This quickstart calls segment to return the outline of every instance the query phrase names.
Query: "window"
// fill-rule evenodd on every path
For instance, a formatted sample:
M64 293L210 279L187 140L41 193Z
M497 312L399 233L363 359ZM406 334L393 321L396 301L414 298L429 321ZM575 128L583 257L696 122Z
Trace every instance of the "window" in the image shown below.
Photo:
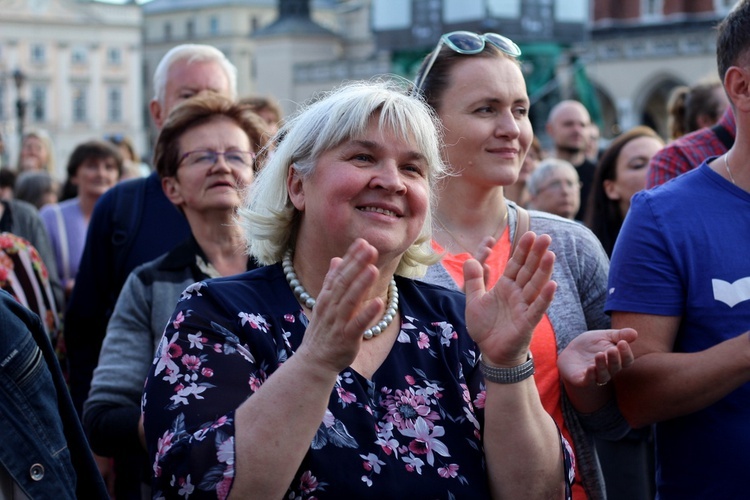
M219 20L217 16L212 16L209 20L209 33L212 35L218 35L219 33Z
M186 35L188 39L194 38L195 34L195 25L194 20L191 19L187 21L186 26Z
M165 22L164 25L164 39L169 41L172 37L172 26L170 22Z
M33 44L31 47L31 60L33 63L40 64L44 63L46 58L45 49L44 45L38 44Z
M258 28L259 24L259 21L257 17L257 16L252 15L254 16L250 16L250 31L251 33L255 32Z
M45 86L41 85L33 85L31 89L31 100L30 104L31 110L31 120L37 123L47 121L46 111L47 107L46 103L47 97L47 90Z
M87 61L87 52L85 47L78 46L73 48L71 52L71 61L73 65L85 65Z
M107 51L107 64L114 66L118 66L122 64L122 52L120 48L110 47Z
M87 120L87 90L85 85L77 85L73 87L73 119L74 123L85 123Z
M107 97L107 104L108 122L122 122L122 92L120 88L116 87L113 87L108 90Z
M661 17L663 13L663 4L662 0L641 0L641 17L648 19L652 19Z

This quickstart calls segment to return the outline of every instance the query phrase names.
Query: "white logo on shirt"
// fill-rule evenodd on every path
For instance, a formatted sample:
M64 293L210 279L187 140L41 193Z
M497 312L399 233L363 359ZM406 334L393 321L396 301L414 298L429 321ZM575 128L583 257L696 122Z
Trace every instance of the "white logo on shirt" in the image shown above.
M713 291L715 300L725 303L731 308L739 303L750 299L750 277L746 277L738 280L733 283L718 279L712 279Z

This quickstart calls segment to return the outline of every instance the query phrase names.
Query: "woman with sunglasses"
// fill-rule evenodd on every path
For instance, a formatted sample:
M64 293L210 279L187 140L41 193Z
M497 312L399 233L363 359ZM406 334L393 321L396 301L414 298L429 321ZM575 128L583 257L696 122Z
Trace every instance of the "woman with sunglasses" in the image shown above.
M455 289L464 287L461 267L474 255L485 265L489 286L493 286L506 268L513 243L520 239L524 218L532 232L550 234L556 259L552 277L557 283L556 296L532 336L531 349L536 365L535 379L545 408L574 447L577 469L577 483L574 487L574 498L605 498L605 491L591 433L596 432L616 440L629 429L614 403L610 379L621 367L630 365L633 359L629 344L637 336L634 330L591 330L609 328L609 320L603 312L608 268L608 260L597 240L589 230L575 222L539 212L527 212L504 198L503 187L515 183L534 134L528 116L529 100L519 62L520 50L511 40L494 33L479 35L468 32L454 32L442 36L437 46L425 60L416 78L414 93L420 93L434 109L444 126L444 159L452 173L441 182L433 227L433 248L444 255L441 263L431 266L425 280Z
M109 322L88 399L84 406L83 422L94 452L104 456L114 456L117 464L146 464L145 442L140 417L140 403L143 384L165 325L182 293L190 284L210 278L240 273L256 267L254 261L246 255L244 238L233 219L242 200L244 191L254 179L256 152L261 146L265 132L263 120L247 107L239 105L217 94L193 97L173 110L158 137L154 153L154 163L166 195L188 221L192 235L185 242L178 242L172 251L135 269L128 278ZM139 492L141 483L118 469L118 484L127 483ZM141 480L149 481L146 474Z

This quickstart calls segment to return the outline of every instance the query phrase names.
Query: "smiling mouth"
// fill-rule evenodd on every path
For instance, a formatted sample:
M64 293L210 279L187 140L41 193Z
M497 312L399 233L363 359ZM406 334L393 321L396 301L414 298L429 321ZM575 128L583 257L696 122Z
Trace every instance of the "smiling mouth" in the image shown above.
M374 212L393 217L400 217L398 214L392 211L377 207L362 207L357 209L364 212Z

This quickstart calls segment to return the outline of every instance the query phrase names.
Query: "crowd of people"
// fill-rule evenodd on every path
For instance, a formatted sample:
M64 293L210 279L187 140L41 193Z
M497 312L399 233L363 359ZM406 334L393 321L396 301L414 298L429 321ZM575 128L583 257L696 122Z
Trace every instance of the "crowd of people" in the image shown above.
M8 446L0 447L0 498L351 498L511 498L630 499L741 498L746 492L747 419L750 406L750 263L742 250L750 240L750 141L750 0L741 0L716 29L718 78L676 90L670 102L670 138L642 124L605 140L583 103L567 98L551 108L545 130L552 146L546 152L532 127L520 48L503 34L458 31L442 34L411 81L389 76L348 83L320 95L286 119L271 96L237 96L236 69L220 50L193 43L172 48L157 65L149 111L158 132L150 167L126 136L91 137L67 158L66 179L58 179L52 139L44 130L27 130L15 168L0 171L0 315L2 322L0 421L13 430Z

